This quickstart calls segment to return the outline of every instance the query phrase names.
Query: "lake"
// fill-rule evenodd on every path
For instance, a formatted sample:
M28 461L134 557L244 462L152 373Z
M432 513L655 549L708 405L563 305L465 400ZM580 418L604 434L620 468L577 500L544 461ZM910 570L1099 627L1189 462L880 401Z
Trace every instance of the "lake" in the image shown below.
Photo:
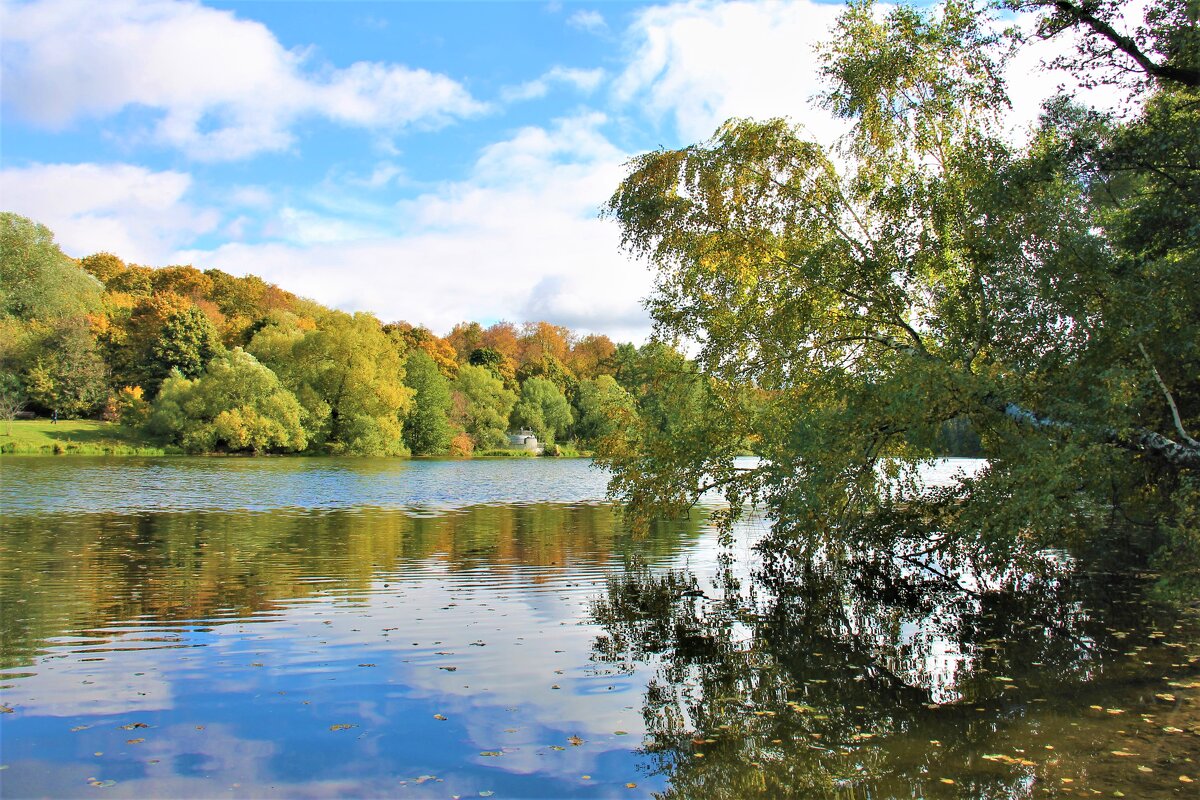
M1200 785L1200 624L1196 608L1158 603L1146 593L1154 576L1081 571L1067 553L1048 553L1041 567L946 580L866 554L765 572L753 546L768 524L751 515L722 547L706 506L635 539L605 499L605 476L581 460L412 461L357 459L88 458L4 458L0 491L1 794L6 797L778 798L1197 796ZM970 463L939 464L935 481Z

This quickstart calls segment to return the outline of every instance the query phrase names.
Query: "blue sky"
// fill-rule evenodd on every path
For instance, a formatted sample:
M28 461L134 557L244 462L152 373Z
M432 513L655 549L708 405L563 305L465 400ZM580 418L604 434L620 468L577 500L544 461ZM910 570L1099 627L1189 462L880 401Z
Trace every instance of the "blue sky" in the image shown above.
M650 327L640 302L652 286L651 272L619 251L616 227L596 214L623 174L622 163L639 152L703 140L728 116L787 116L830 143L839 127L810 101L821 88L814 48L835 18L839 5L816 2L441 2L184 2L180 0L50 0L0 4L3 76L0 207L44 222L73 257L106 250L134 262L160 266L179 262L257 275L326 304L424 324L443 334L456 322L539 319L641 341ZM1030 121L1046 89L1028 57L1013 74L1016 119Z

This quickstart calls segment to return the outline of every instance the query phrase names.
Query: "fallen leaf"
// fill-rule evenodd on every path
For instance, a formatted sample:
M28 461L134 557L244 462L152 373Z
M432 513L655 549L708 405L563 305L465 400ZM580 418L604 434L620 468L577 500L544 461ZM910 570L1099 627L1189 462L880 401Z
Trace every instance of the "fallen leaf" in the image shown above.
M585 741L577 736L573 735L567 738L567 740L571 745L575 746L579 746L585 743Z
M330 731L338 731L358 727L356 724L335 724L330 726Z
M446 721L447 719L448 718L441 714L434 714L434 719L441 721Z
M148 724L139 722L134 722L124 725L120 726L121 729L126 730L131 730L145 728L149 728Z
M126 744L139 744L144 742L146 740L143 738L135 738L126 740Z
M490 757L498 757L504 754L500 751L481 751L479 756Z

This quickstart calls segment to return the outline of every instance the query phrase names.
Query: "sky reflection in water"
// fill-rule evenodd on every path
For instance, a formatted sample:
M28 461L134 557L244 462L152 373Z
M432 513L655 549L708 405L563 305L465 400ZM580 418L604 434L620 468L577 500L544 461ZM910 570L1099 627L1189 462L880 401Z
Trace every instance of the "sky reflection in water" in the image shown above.
M457 462L171 459L9 459L4 462L0 595L4 698L3 796L282 797L613 797L823 796L996 796L1037 796L1084 787L1175 795L1182 774L1198 779L1194 724L1195 621L1140 600L1128 580L1099 593L1093 583L1054 579L1014 592L999 588L981 599L863 565L797 572L783 587L752 578L761 519L739 527L729 567L702 512L633 541L603 499L605 477L578 461ZM1122 745L1122 727L1138 730L1137 758L1110 756ZM1175 703L1156 700L1174 682Z

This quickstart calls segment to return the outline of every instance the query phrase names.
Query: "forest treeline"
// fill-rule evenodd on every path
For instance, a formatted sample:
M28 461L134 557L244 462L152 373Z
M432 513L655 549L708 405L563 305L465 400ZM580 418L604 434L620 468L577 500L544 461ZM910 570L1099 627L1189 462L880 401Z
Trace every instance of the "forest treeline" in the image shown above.
M190 266L146 267L103 252L75 260L62 252L47 227L9 212L0 216L0 394L8 417L22 410L45 416L101 418L153 434L189 452L293 452L378 455L468 455L505 446L509 429L529 428L552 453L592 447L641 412L661 416L664 406L655 398L664 376L688 372L688 361L663 344L616 344L601 333L583 335L547 322L458 323L445 337L406 322L384 323L371 314L336 311L257 278Z

